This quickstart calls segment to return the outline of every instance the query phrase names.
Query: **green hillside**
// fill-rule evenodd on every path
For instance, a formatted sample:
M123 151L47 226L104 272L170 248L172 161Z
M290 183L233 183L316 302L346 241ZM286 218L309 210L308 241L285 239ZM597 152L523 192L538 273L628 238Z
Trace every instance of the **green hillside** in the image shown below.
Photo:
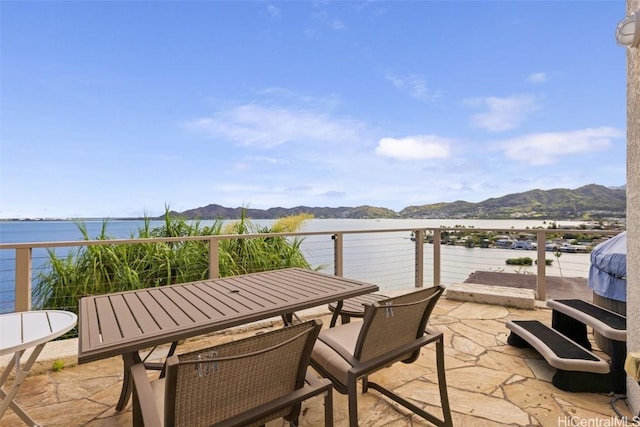
M624 218L626 214L626 188L611 188L595 184L591 184L573 190L567 189L535 190L507 195L497 198L491 198L478 203L462 201L409 206L398 212L386 208L365 205L357 207L312 207L300 206L292 208L275 207L265 210L246 208L246 216L255 219L273 219L303 213L313 214L317 218L342 218L365 219L392 218L458 218L481 219L520 218L553 219L587 219ZM242 208L229 208L214 204L181 212L180 215L187 218L210 219L220 218L227 219L239 219Z

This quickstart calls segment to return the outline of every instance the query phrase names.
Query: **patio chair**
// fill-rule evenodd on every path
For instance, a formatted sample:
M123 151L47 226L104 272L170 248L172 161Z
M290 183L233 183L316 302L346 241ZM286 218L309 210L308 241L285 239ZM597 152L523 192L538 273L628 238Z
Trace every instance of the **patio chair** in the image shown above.
M373 303L365 307L364 320L344 324L325 330L320 333L313 350L311 364L319 372L333 382L334 386L340 393L348 395L349 423L352 427L358 426L357 399L357 381L362 378L362 392L366 393L369 386L418 415L439 426L452 426L452 421L445 378L443 333L426 329L428 320L435 305L444 291L444 287L436 286ZM387 367L397 362L412 363L419 357L421 347L436 341L437 374L443 419L440 419L379 384L368 380L368 375Z
M320 321L308 321L213 347L167 358L165 377L154 381L150 381L143 363L133 365L132 372L134 388L133 426L228 426L263 425L267 422L281 417L296 426L303 401L313 396L324 394L324 413L326 426L333 426L332 384L329 380L317 378L312 372L307 373L311 351L322 325Z

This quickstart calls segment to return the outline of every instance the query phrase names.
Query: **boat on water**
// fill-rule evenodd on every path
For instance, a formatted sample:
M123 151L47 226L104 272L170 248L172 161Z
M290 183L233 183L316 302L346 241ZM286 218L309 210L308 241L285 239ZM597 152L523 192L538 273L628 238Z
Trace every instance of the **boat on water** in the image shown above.
M496 248L500 248L509 249L512 245L514 241L510 239L506 238L501 238L496 240L494 244Z
M558 244L557 244L553 242L546 242L545 247L545 251L550 252L554 252L558 251L559 247Z
M566 244L559 247L557 251L564 253L589 253L591 249L590 246L585 245L573 244Z
M537 245L535 242L527 241L522 241L516 240L511 244L510 249L519 250L533 250L537 249Z

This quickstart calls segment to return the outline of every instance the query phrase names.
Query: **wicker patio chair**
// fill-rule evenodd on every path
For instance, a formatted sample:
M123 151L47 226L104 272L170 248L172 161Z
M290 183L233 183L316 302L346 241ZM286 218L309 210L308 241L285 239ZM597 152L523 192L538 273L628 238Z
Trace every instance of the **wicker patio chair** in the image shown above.
M332 387L330 380L317 378L312 372L307 373L312 348L322 325L320 321L309 321L198 351L167 358L165 377L151 382L142 363L132 366L134 389L133 426L231 426L262 425L271 420L283 417L293 425L297 425L301 402L313 396L324 394L325 426L333 426Z
M445 288L441 286L435 286L373 303L366 307L363 320L340 325L321 332L312 352L312 366L334 383L334 387L342 394L348 394L350 427L358 426L357 401L357 381L362 378L362 390L364 394L371 387L420 416L439 426L451 426L452 422L447 391L444 362L443 333L426 329L427 322L435 305ZM421 347L436 341L437 372L443 419L438 418L381 385L368 380L368 375L398 362L412 363L419 357Z

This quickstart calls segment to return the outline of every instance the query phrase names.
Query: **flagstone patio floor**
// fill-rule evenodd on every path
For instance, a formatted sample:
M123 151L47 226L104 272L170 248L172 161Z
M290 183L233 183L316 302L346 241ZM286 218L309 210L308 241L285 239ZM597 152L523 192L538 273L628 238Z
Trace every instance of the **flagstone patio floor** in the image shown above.
M506 344L508 333L504 322L508 319L538 319L550 325L551 311L543 306L528 310L456 301L441 298L430 320L430 327L442 331L445 336L446 369L449 397L455 426L594 426L620 426L625 425L611 405L614 396L600 393L569 393L556 388L550 383L554 370L533 350L514 348ZM106 427L131 426L131 404L122 412L114 410L122 382L122 361L117 357L81 365L74 364L73 353L77 348L77 340L50 342L40 358L39 368L26 379L16 400L42 426L75 426ZM399 363L371 377L437 414L441 414L436 378L434 348L424 347L420 358L414 364L406 365ZM431 424L394 404L374 390L359 396L360 426L427 426ZM187 341L179 345L179 352L205 347L256 333L256 328L247 327ZM300 426L318 426L323 424L322 399L314 398L304 403L300 421ZM348 426L347 397L334 391L334 421L336 426ZM628 425L636 425L623 397L614 401L617 412L629 418ZM10 408L0 421L0 426L19 426L23 424ZM304 317L320 317L327 328L330 318L327 310L306 313ZM51 370L54 360L65 360L66 367L58 371ZM260 329L281 327L277 320L257 325ZM282 421L274 421L268 425L281 426ZM56 355L55 351L66 352L67 356Z

